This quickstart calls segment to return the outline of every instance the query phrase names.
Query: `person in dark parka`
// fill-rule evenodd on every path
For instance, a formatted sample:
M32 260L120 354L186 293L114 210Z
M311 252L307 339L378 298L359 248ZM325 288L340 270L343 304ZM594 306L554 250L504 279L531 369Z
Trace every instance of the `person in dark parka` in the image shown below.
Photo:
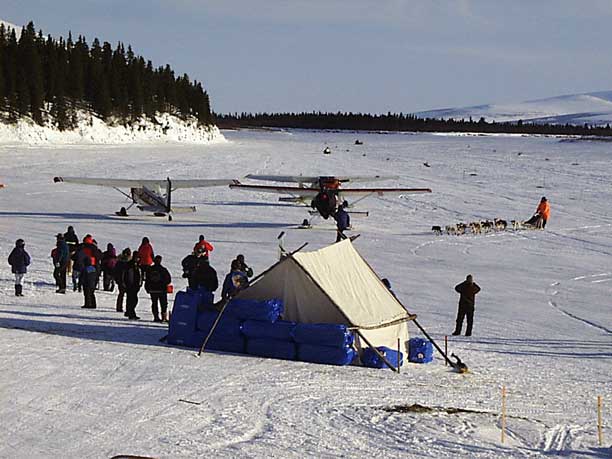
M15 275L15 296L23 296L23 289L22 282L24 277L27 272L27 266L29 266L31 262L30 256L25 249L25 243L23 239L17 239L15 245L8 258L8 262L11 266L11 270Z
M125 295L126 291L125 286L123 283L123 274L127 268L132 256L131 249L125 248L119 256L114 268L113 272L114 278L118 288L118 294L116 302L116 312L123 312L123 299Z
M98 306L96 304L95 291L98 280L98 275L96 266L92 265L90 258L86 257L83 262L84 267L81 273L81 281L84 297L84 304L81 308L94 309Z
M214 292L218 287L218 279L216 271L210 265L208 259L204 257L198 257L196 265L192 275L188 278L190 288L193 289L204 288L210 292Z
M107 249L102 255L101 264L101 268L103 276L103 287L104 291L114 291L114 287L115 285L113 271L115 267L117 262L117 258L116 251L112 243L107 243Z
M344 231L350 228L350 217L348 213L345 209L349 204L345 201L339 207L337 211L334 216L337 223L337 237L336 242L346 239L346 235L344 235Z
M56 293L66 294L66 275L69 258L69 249L64 239L63 234L59 233L56 237L56 246L52 254L54 269L53 275L56 282L57 288Z
M473 276L469 274L465 281L455 286L455 291L459 293L460 297L456 322L456 328L452 334L456 336L461 334L461 331L464 317L467 318L466 336L471 336L472 333L473 319L475 307L475 295L479 293L481 289L473 280Z
M78 247L79 243L78 237L75 232L73 226L68 226L67 230L64 234L64 239L68 247L69 251L69 258L67 268L67 274L70 275L72 274L72 268L73 258L72 258L76 251Z
M140 257L137 250L134 249L132 259L128 262L127 266L122 275L122 283L125 287L126 295L126 310L125 315L131 320L139 320L140 318L136 315L135 310L138 303L138 293L142 285L142 278L140 266Z
M162 260L162 256L158 255L154 257L154 264L148 269L145 281L145 290L150 294L152 305L151 304L154 322L168 322L167 312L168 298L167 299L168 286L171 282L171 276L168 270L161 264ZM161 308L162 317L159 316L158 301Z
M248 275L242 270L242 266L238 260L232 260L230 273L227 274L224 280L222 288L222 299L230 299L239 291L245 288L249 285Z

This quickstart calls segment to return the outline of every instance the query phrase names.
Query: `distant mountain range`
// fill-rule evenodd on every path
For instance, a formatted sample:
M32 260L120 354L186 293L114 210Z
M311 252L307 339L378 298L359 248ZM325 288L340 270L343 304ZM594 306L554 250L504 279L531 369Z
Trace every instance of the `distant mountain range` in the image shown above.
M476 121L483 117L486 121L507 122L514 122L521 120L536 123L567 124L580 125L586 123L590 125L604 125L612 122L612 91L604 91L590 93L561 96L515 103L482 105L458 108L451 108L417 112L416 116L426 118L437 118L458 120L471 118Z

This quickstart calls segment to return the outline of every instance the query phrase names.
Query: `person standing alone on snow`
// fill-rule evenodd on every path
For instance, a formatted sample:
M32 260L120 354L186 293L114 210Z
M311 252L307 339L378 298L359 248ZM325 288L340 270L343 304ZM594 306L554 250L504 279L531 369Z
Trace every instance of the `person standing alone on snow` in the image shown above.
M459 293L460 297L455 329L452 335L460 335L464 317L467 317L467 326L465 336L471 336L473 323L473 319L475 307L475 295L482 289L474 282L471 274L468 274L465 281L455 286L455 291Z
M29 254L25 250L25 243L23 239L18 239L15 244L15 245L8 258L8 262L11 266L11 270L15 275L15 296L23 296L22 289L22 282L24 277L27 272L27 267L31 261Z

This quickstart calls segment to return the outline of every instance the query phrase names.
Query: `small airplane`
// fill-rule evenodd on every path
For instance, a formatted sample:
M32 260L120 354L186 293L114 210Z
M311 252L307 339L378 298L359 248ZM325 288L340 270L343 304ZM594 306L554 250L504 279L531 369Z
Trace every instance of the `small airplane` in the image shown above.
M283 194L290 195L279 197L279 201L303 204L311 207L326 220L335 214L337 205L345 201L347 196L359 198L351 203L351 207L364 199L373 195L396 194L430 193L432 189L426 188L341 188L342 183L359 182L368 182L398 179L398 176L344 176L340 177L330 176L293 176L257 175L249 174L244 177L252 180L297 183L297 186L244 184L236 181L228 186L232 188Z
M54 183L62 182L68 183L111 187L133 201L127 208L123 207L115 214L119 216L128 216L127 211L134 205L143 212L150 212L159 217L167 216L169 221L172 221L172 213L196 212L195 206L178 207L171 204L172 191L182 188L190 188L224 186L235 183L234 179L194 179L172 180L168 177L164 180L113 179L78 177L58 177L53 178ZM130 188L130 193L123 192L120 188Z

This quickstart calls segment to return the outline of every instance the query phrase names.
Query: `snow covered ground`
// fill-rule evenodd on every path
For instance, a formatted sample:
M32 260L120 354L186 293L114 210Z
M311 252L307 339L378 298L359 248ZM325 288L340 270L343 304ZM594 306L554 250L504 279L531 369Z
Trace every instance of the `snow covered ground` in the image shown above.
M13 279L6 261L0 263L0 345L2 352L0 388L0 458L109 457L119 453L161 457L542 457L610 457L612 402L612 232L611 145L601 142L561 142L555 137L451 136L396 134L224 131L229 142L210 145L58 146L0 146L0 249L4 261L19 236L34 259L21 299L13 296ZM179 265L201 233L216 246L211 259L222 277L238 252L259 272L276 261L276 236L284 229L288 249L307 241L313 250L336 239L330 221L311 231L292 229L307 215L304 209L275 202L276 196L220 188L181 190L172 195L177 205L197 205L198 214L177 215L173 222L138 213L126 220L113 215L126 201L111 189L52 183L55 174L139 178L238 178L248 173L293 174L398 174L402 178L387 184L433 188L432 195L372 198L361 203L371 217L353 217L358 249L381 276L390 278L399 297L439 343L453 328L458 298L452 288L471 272L480 286L473 337L451 337L449 345L469 366L471 374L453 374L439 357L430 365L408 364L399 376L390 371L317 365L211 352L198 359L191 350L160 344L165 328L152 322L144 291L138 309L141 322L129 322L114 310L114 295L98 292L98 310L84 311L80 294L55 295L49 256L56 233L73 224L79 237L91 232L103 248L110 241L119 249L136 246L146 234L173 274L177 289L183 287ZM434 236L430 226L488 218L527 219L543 194L549 198L553 211L546 231L501 232L478 236ZM414 404L443 409L458 408L476 412L449 414L444 411L405 414L384 409ZM508 389L508 437L501 445L499 412L502 385ZM604 396L604 447L597 446L596 396ZM333 150L330 156L321 155L326 144Z

